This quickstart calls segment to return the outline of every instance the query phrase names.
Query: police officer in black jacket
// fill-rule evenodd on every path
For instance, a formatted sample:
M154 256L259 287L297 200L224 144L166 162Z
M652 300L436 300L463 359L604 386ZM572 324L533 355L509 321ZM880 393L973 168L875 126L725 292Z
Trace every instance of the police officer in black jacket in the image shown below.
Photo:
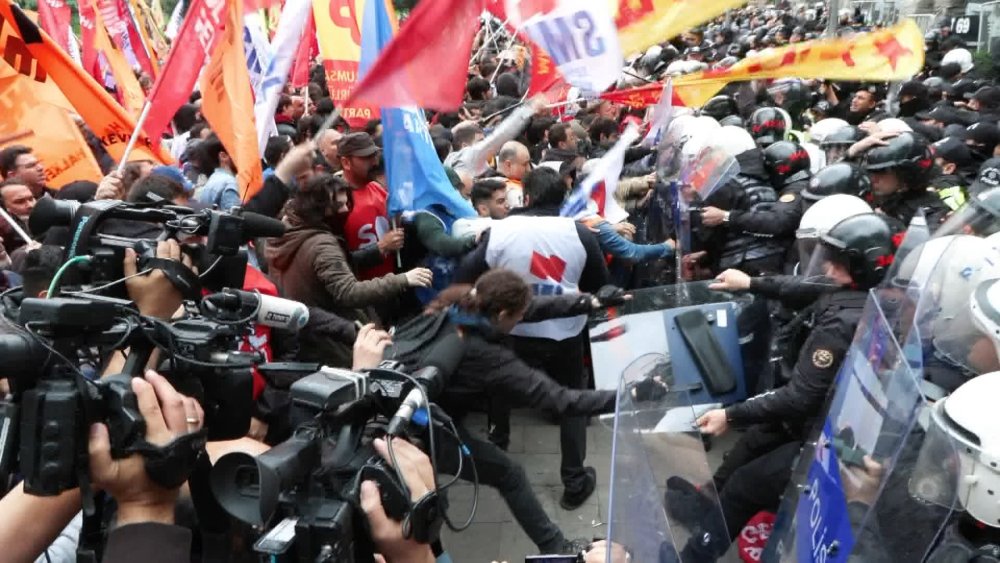
M740 272L724 272L713 287L722 290L745 290L786 301L791 306L801 306L816 298L814 328L800 351L791 380L784 386L722 409L710 410L697 420L703 434L720 435L733 425L749 426L713 477L728 530L701 529L692 535L697 539L684 548L691 560L704 561L720 556L750 518L760 510L776 508L787 483L804 434L821 414L828 391L850 346L866 300L866 290L880 283L893 254L892 232L881 215L870 213L851 217L840 222L820 241L806 276L774 279L753 279ZM668 484L667 507L677 519L700 525L691 508L704 507L704 500L689 483L673 478Z
M776 202L755 205L743 210L738 209L726 212L714 207L708 207L702 210L702 224L713 227L723 223L730 232L742 233L742 240L749 240L747 234L755 240L747 245L760 245L772 252L782 249L780 254L769 254L771 265L758 268L764 273L778 273L782 271L786 254L793 245L795 231L807 206L800 193L808 187L811 171L809 155L798 143L790 141L778 141L763 149L764 168L774 189L780 192Z
M930 181L937 175L933 156L926 141L915 133L905 132L893 137L887 137L883 134L872 135L850 148L849 153L859 154L867 149L864 166L871 178L872 188L869 202L891 220L890 224L895 232L904 232L917 211L923 211L929 228L933 231L941 224L950 210L935 192L928 191Z

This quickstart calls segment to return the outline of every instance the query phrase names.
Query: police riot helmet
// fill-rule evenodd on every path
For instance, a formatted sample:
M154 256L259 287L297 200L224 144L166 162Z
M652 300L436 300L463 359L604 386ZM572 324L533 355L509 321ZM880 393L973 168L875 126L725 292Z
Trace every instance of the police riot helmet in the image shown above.
M841 162L824 167L811 178L808 187L803 190L802 197L809 201L817 201L825 197L835 194L847 194L857 196L870 190L870 180L867 174L857 166L851 163Z
M826 118L816 122L809 130L811 140L816 143L822 148L822 144L830 135L839 130L850 126L847 122L838 118Z
M791 121L786 112L779 108L771 107L763 107L754 111L750 118L750 131L758 146L764 147L778 141L785 139L787 133L791 128Z
M741 128L745 128L745 123L742 117L738 115L730 115L719 120L720 126L733 126Z
M855 143L865 138L868 134L858 127L851 125L846 125L831 132L821 141L820 145L824 150L830 147L849 147Z
M810 160L808 152L798 143L791 141L778 141L767 146L763 152L764 165L775 188L779 189L793 182L810 178Z
M906 190L922 189L934 176L934 160L929 146L922 138L911 132L905 132L887 140L887 145L874 147L865 156L865 169L870 172L894 171Z
M995 530L1000 527L1000 504L995 493L1000 490L1000 425L996 424L995 401L1000 389L1000 372L994 371L973 378L961 385L953 393L930 406L928 426L917 461L910 478L910 491L920 499L951 509L957 506L978 522ZM997 287L996 280L991 280L992 289Z
M867 213L850 217L838 223L825 235L821 236L805 274L811 278L820 275L826 275L828 262L842 266L850 274L852 286L857 289L867 290L878 285L885 275L888 267L892 262L894 249L892 231L889 225L881 215L874 213Z
M733 97L726 95L720 95L712 98L702 106L700 114L719 120L730 115L738 114L738 108Z
M796 232L796 249L798 254L800 267L804 269L809 263L820 237L826 235L832 228L845 219L858 215L867 214L873 212L871 206L859 197L853 195L839 194L833 194L811 206L803 214Z
M745 129L730 125L721 127L717 133L712 135L708 145L721 149L728 155L734 157L745 152L756 148L755 142L749 133Z

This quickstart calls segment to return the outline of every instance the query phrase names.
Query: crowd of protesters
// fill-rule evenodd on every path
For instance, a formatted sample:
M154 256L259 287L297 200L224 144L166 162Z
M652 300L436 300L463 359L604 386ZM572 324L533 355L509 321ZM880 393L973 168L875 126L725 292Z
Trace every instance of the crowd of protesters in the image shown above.
M387 208L390 190L379 119L353 129L340 117L323 130L336 105L328 96L323 66L314 67L308 88L283 94L274 113L278 133L266 142L263 186L244 201L233 158L199 114L200 94L176 114L167 144L176 166L135 160L99 181L47 186L45 163L24 146L10 145L0 151L0 206L16 224L0 221L2 288L24 285L23 297L41 296L62 262L63 233L33 231L32 211L42 198L170 203L226 210L238 207L283 221L285 235L252 241L246 287L301 302L310 309L309 323L295 336L265 331L254 344L272 357L351 369L368 368L392 341L431 343L447 330L460 335L467 350L452 384L438 401L455 420L476 461L479 482L498 489L517 521L542 553L577 553L588 544L565 536L539 503L523 469L504 452L510 444L510 408L540 408L558 417L563 510L576 511L592 496L601 477L587 462L587 416L613 412L616 392L594 390L586 326L589 312L620 300L623 291L683 281L714 280L714 289L754 292L768 298L773 325L758 333L765 345L806 301L815 319L774 368L767 349L746 347L744 360L756 398L705 413L697 422L705 434L720 435L733 425L749 428L714 476L728 530L713 530L713 540L683 548L698 561L719 557L757 510L775 510L802 440L817 419L860 317L867 290L881 284L900 239L918 215L932 233L973 206L1000 206L1000 89L947 25L935 25L926 34L926 64L922 74L902 83L860 83L794 78L731 84L701 108L676 108L658 143L628 146L612 197L622 213L611 216L607 203L571 217L560 216L568 196L613 148L631 123L648 129L651 110L569 95L569 103L551 104L541 96L527 97L531 73L528 47L493 22L483 24L469 66L465 100L455 112L426 112L428 131L451 187L470 203L478 217L456 217L437 205L390 217ZM764 50L819 38L831 23L823 5L781 6L738 9L626 60L617 89L626 89L705 69L726 67ZM739 163L739 174L705 196L689 238L674 231L663 182L706 146ZM289 437L287 394L257 379L255 413L248 438L273 446ZM812 264L821 239L860 249L861 257ZM851 10L836 14L836 33L846 36L880 27ZM466 413L476 410L489 413L489 439L476 438L460 424ZM41 559L63 561L57 543L80 534L71 523ZM697 491L682 488L674 506L697 506ZM161 401L174 392L154 375L147 378ZM819 292L800 283L818 272L829 282ZM382 546L393 562L412 560L396 545ZM142 237L125 221L112 234ZM802 232L817 228L818 209L829 223L811 236ZM654 386L636 390L638 398L658 395ZM44 532L32 545L44 546L54 538ZM604 545L590 551L604 561Z

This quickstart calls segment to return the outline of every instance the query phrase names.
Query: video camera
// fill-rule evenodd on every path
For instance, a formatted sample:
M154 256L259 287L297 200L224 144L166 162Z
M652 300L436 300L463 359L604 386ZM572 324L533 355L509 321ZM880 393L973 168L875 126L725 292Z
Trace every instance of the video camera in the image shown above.
M187 299L197 300L203 287L217 291L225 287L242 287L248 257L240 247L253 238L281 236L286 228L279 220L234 208L230 213L211 209L196 210L162 201L146 203L128 203L116 200L102 200L85 203L46 198L39 200L29 219L29 228L38 235L58 227L69 230L59 243L66 248L66 259L86 257L76 269L75 283L66 284L125 298L123 264L126 248L132 248L138 256L138 269L160 268ZM182 243L182 250L191 257L198 276L179 263L156 258L156 242L174 238ZM193 237L205 237L204 242L193 242Z
M169 322L138 315L130 301L88 294L44 299L30 298L22 300L16 325L5 318L0 342L0 373L9 379L14 399L0 405L0 428L7 428L0 440L0 473L10 475L18 460L28 494L51 496L87 483L88 429L93 422L107 423L113 457L120 458L137 452L146 454L145 425L131 388L131 378L142 374L155 349L160 349L169 367L162 371L178 391L199 401L205 413L205 430L197 439L234 439L247 435L252 409L252 365L263 361L257 352L237 352L242 337L252 332L255 321L281 327L301 327L309 313L302 304L245 291L229 290L205 296L197 305L187 302L187 316ZM129 348L121 373L101 378L87 376L79 366L89 363L95 367L102 362L101 352ZM164 486L176 486L169 471L152 472L147 456L147 472Z
M430 402L442 391L461 357L461 343L456 336L444 339L429 352L427 366L410 375L396 362L384 362L379 368L358 372L306 364L265 364L259 370L277 386L291 380L292 422L298 426L289 440L256 457L241 453L230 453L218 460L211 473L211 488L220 505L234 518L268 530L255 544L255 551L296 561L370 561L373 548L366 518L360 507L360 485L368 479L377 482L386 514L403 524L404 534L425 544L436 541L443 522L456 531L468 526L454 527L447 516L444 492L456 479L413 502L399 470L384 462L371 446L373 438L405 435L428 443L433 464L442 445L434 443L436 430L454 438L461 466L464 456L475 470L471 455L462 445L452 420ZM391 440L387 440L393 458Z

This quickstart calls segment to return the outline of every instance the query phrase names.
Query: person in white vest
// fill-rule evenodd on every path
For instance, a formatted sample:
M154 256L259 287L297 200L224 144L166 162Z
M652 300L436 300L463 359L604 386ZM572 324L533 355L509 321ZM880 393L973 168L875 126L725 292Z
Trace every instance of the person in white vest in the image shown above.
M526 175L523 184L525 208L511 210L509 218L492 222L491 229L483 234L479 246L463 260L456 277L458 283L471 283L489 268L505 268L519 273L538 295L562 295L597 291L609 282L609 274L596 237L588 228L572 219L558 216L567 191L558 173L548 168L537 168ZM584 361L586 315L520 324L512 331L514 348L526 363L544 371L557 382L569 388L582 389L587 383ZM560 421L561 477L565 489L560 504L566 510L576 509L593 493L596 483L596 471L583 465L586 455L586 419L582 417L565 417ZM509 425L509 411L496 409L491 414L491 441L504 448Z

